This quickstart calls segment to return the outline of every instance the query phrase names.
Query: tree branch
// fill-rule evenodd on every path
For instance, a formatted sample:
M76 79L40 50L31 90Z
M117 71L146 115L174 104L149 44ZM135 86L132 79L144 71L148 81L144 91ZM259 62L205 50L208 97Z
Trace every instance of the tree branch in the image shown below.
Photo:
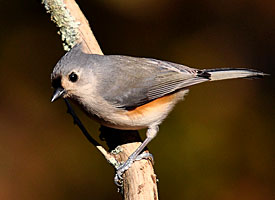
M64 100L66 104L68 109L67 111L72 117L74 121L74 125L75 123L80 129L89 142L95 146L105 158L110 164L116 168L119 164L116 160L114 156L105 150L103 146L98 143L88 132L80 120L75 113L73 109L67 99L64 99Z
M45 6L47 12L51 14L51 18L59 28L59 33L63 42L64 50L68 51L75 45L82 42L83 49L86 53L99 54L103 54L90 28L87 20L74 0L42 0L42 2ZM141 139L137 131L125 131L108 128L102 126L100 130L101 132L101 138L104 138L109 148L110 153L105 150L97 141L92 138L73 111L67 100L65 99L66 104L68 108L68 112L72 115L74 121L79 127L85 136L104 156L108 162L112 164L115 168L118 166L118 162L125 162L129 157L141 143ZM120 191L123 191L124 199L129 200L145 200L158 199L156 175L154 173L153 167L151 161L146 160L135 161L129 170L127 170L124 176L124 184Z
M58 34L60 34L63 42L64 50L69 51L72 47L78 43L83 42L84 49L83 49L86 53L99 54L103 55L99 45L91 29L88 22L77 4L74 0L42 0L42 5L43 3L47 11L47 12L51 14L51 20L56 24L59 29Z

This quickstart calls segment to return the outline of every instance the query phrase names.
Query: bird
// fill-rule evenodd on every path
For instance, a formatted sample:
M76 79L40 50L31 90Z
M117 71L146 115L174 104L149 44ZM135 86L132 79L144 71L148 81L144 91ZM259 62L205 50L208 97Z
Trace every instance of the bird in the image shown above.
M76 104L80 106L88 116L102 125L111 128L123 130L134 130L147 129L146 134L146 138L138 148L129 156L128 160L117 169L116 176L116 180L122 179L124 173L141 154L142 151L157 134L159 130L159 126L179 101L188 93L190 86L205 82L228 79L243 78L261 78L267 74L257 70L244 68L195 69L181 64L149 58L134 57L121 55L107 55L87 54L82 51L82 44L76 45L59 60L55 66L51 75L51 81L54 92L51 100L52 102L61 97L73 100Z

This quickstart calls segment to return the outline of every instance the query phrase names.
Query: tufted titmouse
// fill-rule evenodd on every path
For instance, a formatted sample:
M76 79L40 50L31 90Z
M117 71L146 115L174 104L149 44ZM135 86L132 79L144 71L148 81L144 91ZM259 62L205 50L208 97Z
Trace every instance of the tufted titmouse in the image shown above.
M179 64L147 58L140 58L117 55L106 55L86 54L81 51L81 45L77 45L67 53L56 65L51 75L52 85L55 90L52 98L52 102L60 97L69 98L77 102L89 116L105 126L117 129L130 130L135 130L147 128L146 137L144 141L122 166L118 168L117 175L120 177L127 170L147 144L157 135L158 127L179 100L183 99L190 86L203 82L236 78L258 78L267 74L252 69L234 68L208 69L200 70L192 68Z

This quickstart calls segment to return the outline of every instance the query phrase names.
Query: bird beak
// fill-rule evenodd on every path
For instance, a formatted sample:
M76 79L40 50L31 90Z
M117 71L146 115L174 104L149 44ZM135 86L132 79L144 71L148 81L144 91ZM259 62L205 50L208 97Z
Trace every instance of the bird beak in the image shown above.
M52 97L51 102L53 102L64 95L65 93L65 89L60 87L59 87L57 88L56 88Z

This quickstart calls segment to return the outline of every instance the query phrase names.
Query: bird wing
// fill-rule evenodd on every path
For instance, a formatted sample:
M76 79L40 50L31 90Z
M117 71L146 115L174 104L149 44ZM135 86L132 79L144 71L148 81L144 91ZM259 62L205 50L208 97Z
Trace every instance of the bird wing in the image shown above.
M153 59L143 58L138 58L126 56L104 56L104 66L99 66L95 71L99 86L98 92L102 95L105 100L119 108L130 110L150 102L156 99L172 93L179 90L195 84L209 80L208 74L196 69L194 69L178 64Z

